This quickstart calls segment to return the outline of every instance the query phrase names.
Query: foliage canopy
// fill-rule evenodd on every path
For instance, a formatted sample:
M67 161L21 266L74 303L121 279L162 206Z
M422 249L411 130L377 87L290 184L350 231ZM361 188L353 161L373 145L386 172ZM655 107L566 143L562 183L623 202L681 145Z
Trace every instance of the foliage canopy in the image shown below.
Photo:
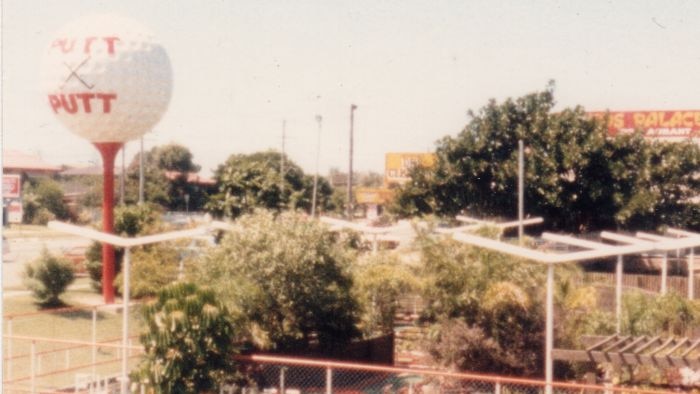
M219 190L212 198L207 208L215 215L235 218L243 214L250 213L257 208L276 210L288 209L295 210L300 209L309 210L311 206L313 186L313 177L305 174L299 166L285 157L285 165L284 178L280 174L281 153L272 151L249 154L235 154L230 156L225 163L219 166L215 174ZM332 191L328 182L322 178L318 178L317 205L321 210L327 210L331 208L330 198Z
M282 351L297 350L317 346L321 349L330 349L346 343L358 336L357 322L358 306L351 293L353 283L349 270L351 256L338 237L317 223L295 213L283 213L275 217L270 212L259 212L238 219L242 230L225 235L219 246L213 249L198 266L197 281L209 283L231 310L247 319L249 336L257 347Z
M697 145L690 143L664 143L647 141L637 134L608 139L605 123L587 115L581 106L554 111L554 86L552 82L546 90L498 103L493 100L476 113L470 112L472 119L456 137L448 136L438 141L436 150L437 162L433 169L417 168L412 172L412 180L399 190L394 210L403 215L434 213L450 217L464 211L490 216L513 217L517 216L517 171L518 139L525 142L525 200L527 213L546 218L545 225L557 229L575 232L592 231L605 228L654 228L663 224L690 227L698 225L698 206L689 201L700 192L700 180L695 175L700 169L700 151Z

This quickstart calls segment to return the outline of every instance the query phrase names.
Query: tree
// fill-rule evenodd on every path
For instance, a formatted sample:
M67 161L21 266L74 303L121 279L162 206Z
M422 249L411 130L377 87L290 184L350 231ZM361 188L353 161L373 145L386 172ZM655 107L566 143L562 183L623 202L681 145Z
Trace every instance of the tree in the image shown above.
M363 308L363 330L368 337L377 334L393 334L395 316L398 308L399 297L419 289L420 282L414 272L402 262L396 254L382 253L366 257L363 261L359 262L354 270L355 284L355 290Z
M351 291L353 283L349 270L351 256L338 237L316 222L294 213L283 213L275 217L270 212L259 212L238 219L241 230L232 232L225 236L218 247L212 249L200 264L195 277L198 282L209 283L231 310L239 311L247 321L248 331L257 348L281 351L305 350L316 344L322 350L336 349L359 335L356 325L359 310Z
M438 142L436 166L431 170L420 169L414 170L412 181L399 190L395 209L399 214L432 213L451 217L462 211L477 212L481 215L516 217L517 166L518 140L526 142L525 197L528 213L546 217L545 226L575 233L613 227L643 226L649 228L669 220L673 223L697 223L697 205L689 202L700 190L700 185L693 175L700 170L699 149L693 144L650 143L637 135L608 139L604 122L589 117L581 107L569 108L554 112L554 86L552 82L545 91L498 103L492 100L477 113L470 112L472 119L458 136L444 138Z
M75 278L71 262L65 259L58 258L50 254L45 248L41 255L37 260L26 265L24 278L25 284L32 292L34 296L42 306L50 307L63 305L59 297L73 281Z
M187 207L193 211L202 209L208 199L210 191L208 187L200 185L193 184L188 181L188 174L198 172L201 167L193 162L193 155L186 147L176 144L170 144L162 146L156 146L144 154L144 197L146 201L159 204L170 210L179 210L184 211ZM138 190L140 158L140 153L134 157L128 169L127 200L133 202L138 201Z
M218 301L214 291L202 289L191 283L177 283L166 287L159 292L156 300L143 308L145 330L140 337L144 352L141 364L132 375L132 379L153 388L158 393L193 393L212 392L222 384L235 370L234 356L237 351L235 341L237 332L234 320L224 305Z
M294 210L299 209L309 210L311 206L313 183L313 177L304 174L301 168L285 157L285 169L284 180L280 175L280 168L281 156L279 152L270 151L250 154L235 154L230 156L224 164L220 165L216 171L215 176L220 191L213 196L208 206L209 211L218 216L225 216L234 218L258 208L277 210L288 209ZM319 178L317 195L318 207L324 210L329 208L331 191L330 186L324 178Z
M24 183L23 205L24 213L24 221L36 224L45 224L50 220L56 219L61 220L68 220L72 219L71 213L63 199L64 195L60 185L55 181L49 178L42 177L30 179Z

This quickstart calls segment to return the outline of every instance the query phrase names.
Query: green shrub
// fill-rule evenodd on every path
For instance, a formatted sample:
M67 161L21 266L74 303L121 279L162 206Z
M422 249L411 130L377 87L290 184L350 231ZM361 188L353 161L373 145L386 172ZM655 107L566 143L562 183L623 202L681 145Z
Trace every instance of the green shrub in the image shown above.
M161 224L158 210L152 204L138 205L120 206L115 209L114 216L114 233L119 235L132 237L152 233L158 231ZM86 268L91 280L91 284L94 289L98 291L102 290L102 244L98 242L93 242L88 249L86 253ZM124 252L123 248L115 248L115 279L120 272L122 260Z
M402 262L397 254L387 253L381 253L374 255L370 255L359 262L354 270L354 292L362 308L362 328L366 336L370 337L376 334L388 334L393 332L395 316L399 306L398 301L401 296L417 291L420 286L420 280L415 274L412 269Z
M156 300L145 306L143 310L145 329L140 338L145 350L141 365L131 375L132 380L149 386L157 393L193 393L212 392L226 380L230 379L235 369L234 356L237 350L234 344L236 331L234 321L225 306L220 302L212 291L198 288L194 283L177 283L166 287L159 292Z
M231 310L240 311L248 320L255 345L262 349L272 349L289 352L316 346L321 351L340 348L361 334L356 326L359 315L359 306L351 291L354 283L349 269L354 253L343 245L336 235L317 222L295 213L285 213L275 216L269 212L259 211L255 214L243 216L237 222L244 231L227 233L218 246L212 249L197 266L196 278L198 282L210 285Z
M169 245L156 244L145 248L134 249L131 256L130 295L134 298L141 298L155 295L160 290L177 279L179 268L180 256L180 252L179 248ZM123 277L121 272L115 280L115 285L123 295Z
M63 305L59 297L74 280L75 278L71 262L66 259L59 258L50 254L45 248L41 256L36 260L26 265L25 270L25 284L32 292L41 305L49 307Z

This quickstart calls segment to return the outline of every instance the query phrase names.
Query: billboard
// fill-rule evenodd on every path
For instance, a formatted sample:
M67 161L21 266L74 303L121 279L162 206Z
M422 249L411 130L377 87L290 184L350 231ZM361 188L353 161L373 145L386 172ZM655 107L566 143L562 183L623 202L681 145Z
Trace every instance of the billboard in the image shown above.
M700 110L669 110L667 111L622 111L600 112L591 112L588 114L594 117L603 119L608 115L608 131L609 135L614 136L620 134L628 134L640 130L644 136L649 138L670 139L674 139L693 138L700 137Z
M385 160L385 184L403 184L409 180L409 174L411 169L418 165L425 167L430 167L434 166L436 159L435 154L431 153L386 153Z
M20 198L21 190L21 179L20 175L9 174L7 175L3 175L2 192L3 198Z

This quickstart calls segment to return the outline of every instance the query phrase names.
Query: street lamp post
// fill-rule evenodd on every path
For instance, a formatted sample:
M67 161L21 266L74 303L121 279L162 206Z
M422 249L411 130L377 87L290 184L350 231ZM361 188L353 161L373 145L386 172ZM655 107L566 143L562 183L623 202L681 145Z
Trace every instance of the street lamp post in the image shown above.
M353 201L352 194L353 172L353 153L354 131L354 112L357 108L356 104L352 104L350 114L350 125L349 148L349 163L347 193L347 212L348 220L352 220L353 216Z
M322 115L316 115L316 120L318 124L318 130L316 152L316 158L314 179L313 186L312 206L311 211L311 216L315 217L317 201L318 176L318 172L320 151L321 134L322 128Z

